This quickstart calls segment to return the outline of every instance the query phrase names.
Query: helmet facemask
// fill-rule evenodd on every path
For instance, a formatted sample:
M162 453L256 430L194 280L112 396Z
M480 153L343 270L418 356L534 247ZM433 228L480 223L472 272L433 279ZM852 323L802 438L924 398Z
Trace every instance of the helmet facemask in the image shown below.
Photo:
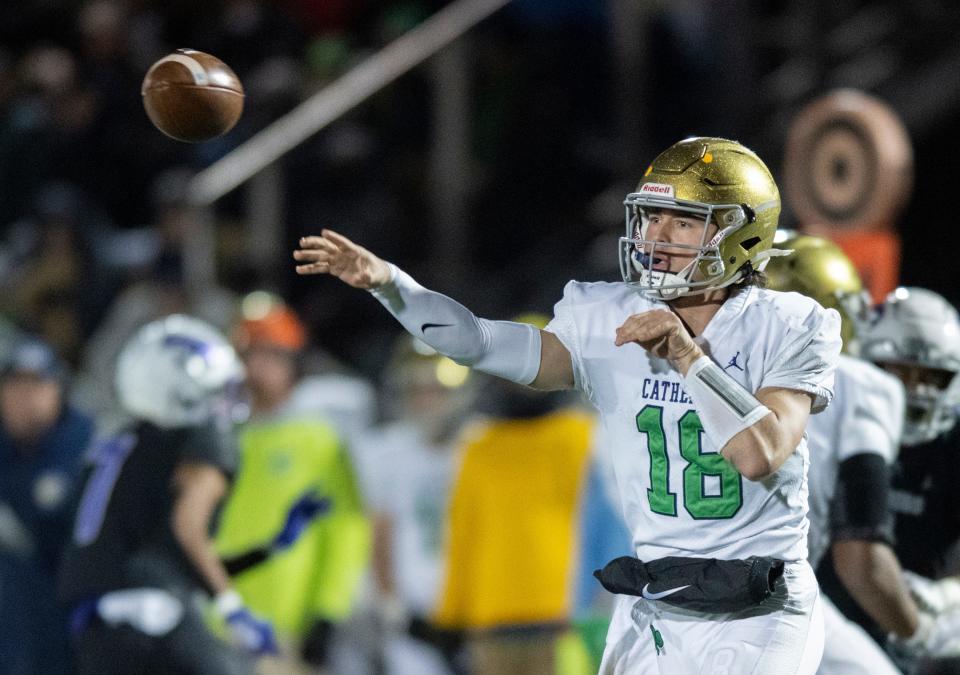
M667 300L723 288L739 281L743 274L734 274L725 279L727 269L720 250L721 242L754 219L749 209L738 204L718 205L685 201L640 192L629 194L625 200L626 236L619 239L619 259L623 280L645 296L654 299ZM649 212L670 210L688 213L705 223L699 244L694 245L648 240ZM691 261L682 269L674 272L653 269L659 261L658 250L675 255L679 252L691 252ZM719 229L708 239L711 224Z
M905 383L906 401L902 441L904 445L911 446L930 441L949 430L956 424L960 402L960 378L957 371L940 368L922 366L912 363L882 363L886 370L897 375Z

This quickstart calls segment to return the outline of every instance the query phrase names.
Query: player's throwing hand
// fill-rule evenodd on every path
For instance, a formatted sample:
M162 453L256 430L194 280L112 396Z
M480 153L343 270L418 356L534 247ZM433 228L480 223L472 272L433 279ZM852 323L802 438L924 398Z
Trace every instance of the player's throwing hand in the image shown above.
M618 347L631 342L636 343L655 356L671 361L683 375L693 362L703 354L702 350L698 347L676 314L667 310L652 310L630 316L616 331L615 343Z
M378 287L388 282L391 274L389 265L371 252L332 230L323 229L320 236L309 236L299 239L300 248L293 253L294 259L301 263L296 266L297 273L302 275L315 274L329 274L338 278L354 288L369 289Z

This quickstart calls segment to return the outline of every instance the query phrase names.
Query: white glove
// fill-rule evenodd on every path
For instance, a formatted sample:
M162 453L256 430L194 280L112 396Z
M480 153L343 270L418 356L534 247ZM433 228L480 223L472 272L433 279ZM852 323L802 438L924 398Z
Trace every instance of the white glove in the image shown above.
M897 648L922 657L939 658L951 658L960 656L960 610L953 610L935 616L922 610L918 614L918 627L914 635L908 638L898 638L894 633L889 636L890 642Z
M956 577L949 577L939 580L934 580L903 570L904 579L912 595L921 609L932 614L938 614L955 609L960 609L960 580Z

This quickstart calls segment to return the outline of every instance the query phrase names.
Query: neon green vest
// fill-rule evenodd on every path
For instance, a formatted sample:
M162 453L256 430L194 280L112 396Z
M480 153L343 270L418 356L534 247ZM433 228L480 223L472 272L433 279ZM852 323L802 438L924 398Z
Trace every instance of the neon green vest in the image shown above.
M222 556L232 556L269 543L280 532L291 505L311 487L332 501L332 508L313 521L290 548L234 578L235 586L251 610L272 621L279 635L295 640L301 638L316 618L339 621L348 615L360 580L370 559L371 535L351 463L333 427L324 422L311 419L288 419L247 424L240 432L241 464L237 479L223 509L215 545Z

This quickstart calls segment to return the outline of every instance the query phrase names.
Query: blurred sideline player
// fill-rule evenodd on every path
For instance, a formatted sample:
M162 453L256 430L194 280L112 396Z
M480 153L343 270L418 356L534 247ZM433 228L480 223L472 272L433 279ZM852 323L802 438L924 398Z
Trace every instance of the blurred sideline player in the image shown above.
M856 322L863 319L867 305L859 275L851 262L833 242L815 237L778 232L777 245L794 252L789 256L773 259L766 269L771 289L802 293L841 313L844 348L836 370L835 401L823 414L812 417L808 424L810 507L809 559L815 570L829 547L837 575L856 601L884 630L921 645L932 634L932 617L919 614L902 578L900 566L892 549L892 521L888 502L890 467L897 453L903 417L904 392L900 381L868 362L849 356L856 353ZM894 674L899 672L877 643L858 626L845 618L827 597L823 597L826 639L820 674Z
M739 143L717 138L691 138L674 144L655 159L626 201L626 235L618 241L623 283L568 283L546 331L513 322L482 320L451 299L422 287L408 275L334 231L303 238L294 254L300 274L332 274L355 288L368 289L414 335L455 360L479 370L540 389L580 388L600 411L609 437L624 514L633 536L636 557L617 558L599 574L604 584L619 595L600 672L813 673L821 658L823 638L817 581L806 559L806 423L810 413L824 409L832 397L833 370L840 350L839 316L809 299L756 288L769 256L780 210L779 192L769 170L757 156Z
M391 422L371 434L363 448L373 475L368 479L370 504L375 513L374 560L373 570L379 593L377 602L389 630L383 645L384 668L386 675L444 675L456 671L460 644L459 634L437 628L431 619L443 581L443 550L450 492L458 467L457 436L469 410L472 389L469 380L469 371L416 339L404 334L396 343L384 383L384 396Z
M470 672L477 675L512 673L552 675L563 665L558 661L559 639L568 632L573 611L578 547L577 537L582 496L586 489L595 424L592 414L563 405L567 394L537 392L500 379L485 377L478 385L476 409L486 417L468 426L461 438L459 469L450 495L445 548L445 572L433 619L439 626L464 632ZM547 325L548 317L529 313L515 320L539 328Z
M886 298L875 321L861 332L861 355L900 378L906 387L906 414L900 451L893 473L891 503L895 516L896 552L908 573L907 580L921 609L936 614L945 634L933 655L952 655L952 661L927 666L923 672L960 673L960 597L960 561L957 556L960 534L960 465L957 452L960 447L960 427L957 423L960 404L960 319L954 307L938 294L919 288L898 288Z
M217 557L209 533L219 505L226 494L238 460L231 426L246 410L237 398L244 370L233 349L215 329L197 319L175 315L147 324L124 346L117 364L117 390L120 403L130 422L115 435L95 445L75 520L72 541L64 555L59 584L62 599L70 608L80 672L91 675L161 673L251 673L252 663L248 656L214 636L206 625L195 595L206 590L237 643L256 655L275 650L272 628L247 610L231 583L226 565Z
M251 406L251 418L239 428L241 466L233 490L225 504L216 542L219 552L233 556L277 535L283 526L286 513L303 494L313 494L325 504L325 510L282 555L277 555L236 579L236 587L247 606L273 623L290 663L285 667L328 666L334 627L350 615L360 579L369 560L370 526L364 513L355 474L341 434L318 410L304 409L293 397L301 376L301 361L307 342L307 332L297 316L282 301L259 294L243 305L243 314L234 332L234 344L246 367Z

